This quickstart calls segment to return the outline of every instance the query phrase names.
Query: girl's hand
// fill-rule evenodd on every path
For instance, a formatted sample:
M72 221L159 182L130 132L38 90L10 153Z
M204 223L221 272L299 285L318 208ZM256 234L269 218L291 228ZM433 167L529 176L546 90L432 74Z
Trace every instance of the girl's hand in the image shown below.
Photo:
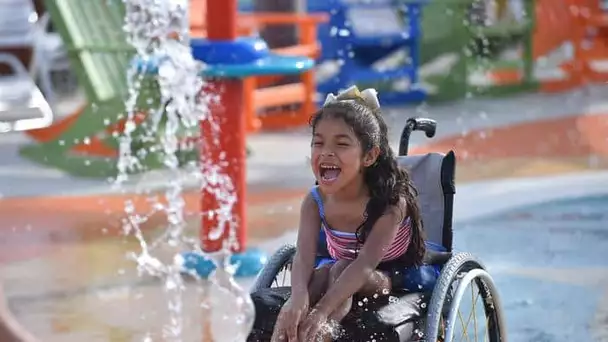
M277 319L271 340L271 342L277 342L281 341L294 342L298 342L298 328L301 321L305 318L309 308L309 299L308 294L304 294L300 295L292 295L282 308Z
M313 309L302 323L299 330L299 338L300 342L315 341L319 333L323 327L328 321L328 315L321 310Z

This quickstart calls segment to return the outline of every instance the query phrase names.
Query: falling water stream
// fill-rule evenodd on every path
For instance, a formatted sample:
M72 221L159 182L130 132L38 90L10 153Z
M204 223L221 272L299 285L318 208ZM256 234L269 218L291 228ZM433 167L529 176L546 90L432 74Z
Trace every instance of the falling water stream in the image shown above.
M225 228L229 229L229 236L234 237L235 222L231 214L235 199L232 182L222 171L223 165L212 165L205 156L205 146L199 146L202 161L185 166L180 165L179 152L188 144L183 142L181 132L195 132L201 121L208 121L212 130L209 134L221 134L213 123L213 116L207 108L216 95L203 93L204 80L199 76L205 66L193 58L189 45L188 0L123 0L125 7L124 27L128 40L136 50L138 60L143 61L138 65L132 65L127 74L129 90L126 106L126 122L124 131L119 140L118 174L116 180L117 187L123 185L132 173L142 169L140 160L146 153L132 153L134 139L157 137L159 144L148 149L148 153L158 153L167 172L164 200L156 202L155 208L164 212L167 218L167 226L163 233L153 241L146 241L140 227L142 219L136 212L133 203L128 201L125 206L126 217L124 227L125 233L133 236L139 241L140 250L129 255L137 264L139 273L158 277L164 281L164 289L168 299L169 320L163 329L163 339L169 341L183 341L183 305L185 284L182 275L184 263L180 253L198 246L198 241L193 241L184 235L185 226L183 189L185 181L198 180L202 191L209 191L217 198L218 208L204 208L202 215L212 215L219 224L210 231L210 239L220 239ZM226 262L229 248L235 241L229 238L225 250L208 256L214 260L218 266L207 282L201 284L206 294L202 304L205 334L217 342L240 342L245 340L253 323L253 307L249 296L236 283L232 277L233 271ZM143 80L150 71L155 71L160 99L158 107L149 111L144 133L136 126L135 115ZM173 256L169 258L159 256L155 251L160 245ZM152 70L144 70L143 66L154 65Z

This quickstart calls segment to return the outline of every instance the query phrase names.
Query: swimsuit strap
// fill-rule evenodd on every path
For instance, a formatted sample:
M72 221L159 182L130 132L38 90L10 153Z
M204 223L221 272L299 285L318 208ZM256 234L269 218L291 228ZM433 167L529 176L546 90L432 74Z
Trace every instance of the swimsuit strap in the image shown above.
M319 214L322 220L325 221L325 216L323 202L320 194L317 187L316 186L311 189L311 194L317 205L318 206Z

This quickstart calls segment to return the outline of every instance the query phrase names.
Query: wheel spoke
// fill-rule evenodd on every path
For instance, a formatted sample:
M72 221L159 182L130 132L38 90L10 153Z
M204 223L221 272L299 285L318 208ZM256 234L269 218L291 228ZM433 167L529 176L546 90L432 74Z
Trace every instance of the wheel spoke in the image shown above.
M478 296L474 296L473 286L472 288L471 286L471 298L473 303L472 307L472 312L476 312L476 305ZM473 321L475 333L475 342L478 342L477 335L478 330L477 327L477 316L475 313L473 316ZM479 292L476 293L479 295Z
M461 336L460 337L459 341L463 339L462 338L466 336L466 340L469 341L468 335L467 332L467 327L464 325L464 321L461 314L460 310L458 310L458 317L460 321L462 324L463 328L463 332ZM452 335L453 337L453 333L452 331Z
M461 336L460 337L459 341L462 341L462 339L466 334L467 340L469 342L469 338L467 333L468 327L472 318L474 319L474 325L475 339L477 342L476 331L477 333L476 315L473 314L476 313L476 305L478 297L474 296L474 287L472 282L471 284L471 292L472 306L471 311L468 316L466 322L466 324L463 322L462 317L460 314L460 309L459 312L459 317L463 326L463 332Z

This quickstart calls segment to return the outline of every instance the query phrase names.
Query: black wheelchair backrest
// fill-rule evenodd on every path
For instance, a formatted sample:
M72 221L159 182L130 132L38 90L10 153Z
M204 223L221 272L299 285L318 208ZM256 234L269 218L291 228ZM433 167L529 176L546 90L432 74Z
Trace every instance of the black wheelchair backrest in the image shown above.
M399 156L398 161L400 166L408 170L413 183L418 192L418 198L422 216L423 224L427 240L443 246L450 252L452 249L452 242L453 238L452 225L453 202L455 191L454 179L455 173L455 155L451 150L448 154L433 153L417 155Z

